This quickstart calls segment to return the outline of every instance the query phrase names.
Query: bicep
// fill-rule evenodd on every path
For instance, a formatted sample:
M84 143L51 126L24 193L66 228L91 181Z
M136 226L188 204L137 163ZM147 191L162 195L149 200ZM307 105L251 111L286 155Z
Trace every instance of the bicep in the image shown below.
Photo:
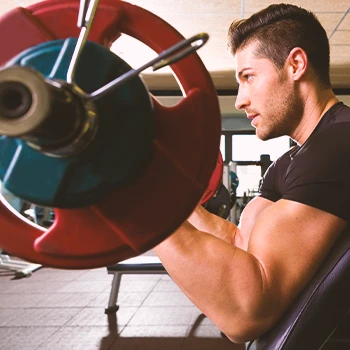
M282 199L267 207L259 216L252 230L247 251L255 256L264 270L266 287L270 291L275 308L282 309L287 306L309 281L331 248L338 236L346 227L346 221L330 213L296 202Z
M248 244L252 230L258 218L263 211L268 207L274 203L269 200L262 197L255 197L249 202L241 214L237 232L236 233L234 245L246 251L248 247Z

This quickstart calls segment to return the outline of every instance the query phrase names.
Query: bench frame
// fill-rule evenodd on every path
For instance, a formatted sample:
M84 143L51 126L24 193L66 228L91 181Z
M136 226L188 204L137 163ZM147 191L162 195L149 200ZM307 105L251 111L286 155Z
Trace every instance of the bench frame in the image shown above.
M122 274L168 274L161 262L157 256L140 256L123 261L115 265L109 266L108 265L107 270L108 274L113 274L112 285L107 308L105 308L105 314L110 314L115 313L119 310L119 305L117 305L117 301L121 282Z

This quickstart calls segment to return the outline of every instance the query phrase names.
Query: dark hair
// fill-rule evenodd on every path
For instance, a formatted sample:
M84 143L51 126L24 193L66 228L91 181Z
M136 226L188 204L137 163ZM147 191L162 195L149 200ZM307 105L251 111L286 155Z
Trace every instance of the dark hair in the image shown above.
M228 47L230 52L235 55L238 49L243 47L255 40L259 42L256 54L259 57L265 57L270 59L279 70L283 67L286 59L293 48L300 47L305 51L319 81L324 88L331 88L329 69L330 63L330 53L329 42L325 30L313 13L298 6L287 4L274 4L252 15L250 18L233 21L228 32Z

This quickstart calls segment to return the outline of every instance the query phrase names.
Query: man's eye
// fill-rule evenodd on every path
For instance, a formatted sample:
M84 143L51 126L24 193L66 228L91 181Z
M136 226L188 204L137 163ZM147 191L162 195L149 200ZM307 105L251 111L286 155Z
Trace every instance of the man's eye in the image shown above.
M250 81L252 77L251 75L245 75L245 79L246 81Z

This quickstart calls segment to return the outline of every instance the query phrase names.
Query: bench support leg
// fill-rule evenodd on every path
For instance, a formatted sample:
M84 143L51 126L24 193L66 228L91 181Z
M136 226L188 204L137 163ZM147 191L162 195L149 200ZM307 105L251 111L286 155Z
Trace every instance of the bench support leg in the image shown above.
M105 314L108 314L115 313L118 311L119 307L117 304L117 300L120 286L121 280L121 274L117 272L113 274L114 275L112 283L112 286L109 299L108 306L109 307L105 308Z

